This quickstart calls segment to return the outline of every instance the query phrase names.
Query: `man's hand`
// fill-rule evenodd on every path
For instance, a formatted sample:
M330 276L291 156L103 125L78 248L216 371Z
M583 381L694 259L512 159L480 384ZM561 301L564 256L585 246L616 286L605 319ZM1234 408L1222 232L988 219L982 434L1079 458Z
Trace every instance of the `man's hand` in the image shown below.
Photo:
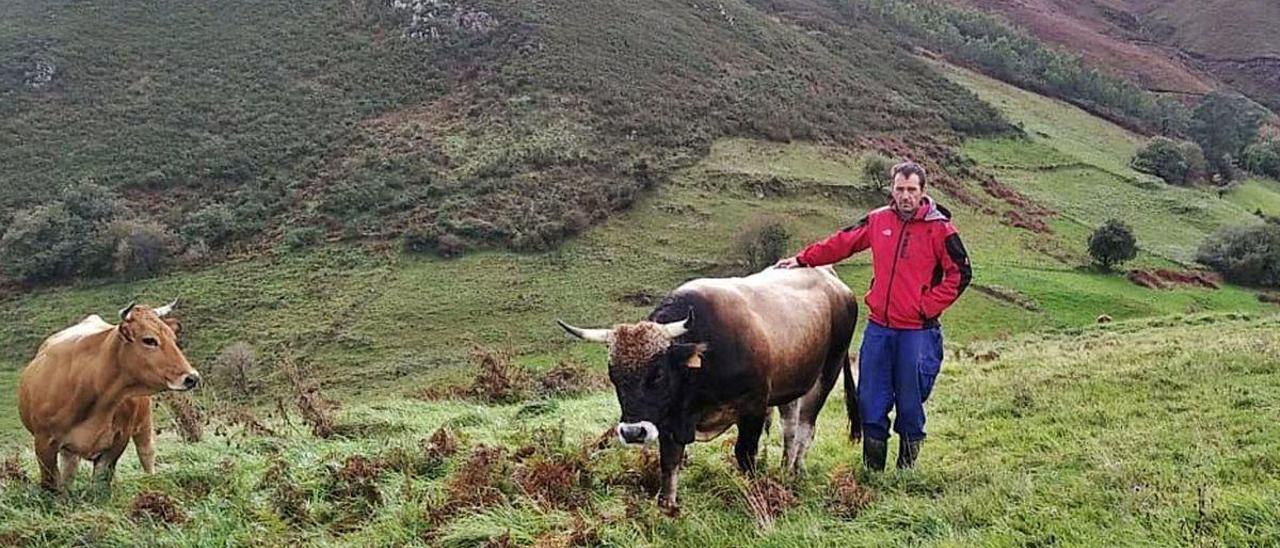
M797 268L802 266L799 262L796 257L790 257L779 260L775 265L776 268L786 269L793 268Z

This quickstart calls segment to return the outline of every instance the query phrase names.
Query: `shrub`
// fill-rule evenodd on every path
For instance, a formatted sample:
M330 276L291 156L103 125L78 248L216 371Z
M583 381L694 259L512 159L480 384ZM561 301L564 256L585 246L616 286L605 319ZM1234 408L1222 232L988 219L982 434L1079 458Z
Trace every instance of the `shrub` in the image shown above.
M874 153L863 156L864 161L861 173L862 183L869 188L876 188L887 186L889 179L889 174L894 164L891 159L882 155Z
M1200 247L1197 254L1197 261L1220 273L1230 282L1265 287L1280 287L1280 223L1272 220L1260 225L1244 227L1227 227L1210 236Z
M178 230L185 242L204 241L207 245L217 246L232 238L235 232L235 214L232 209L223 204L213 204L197 211L191 215L189 221Z
M1245 149L1244 154L1245 165L1248 170L1254 173L1280 179L1280 137L1272 137L1262 142L1251 145Z
M78 233L78 226L73 221L64 204L59 201L48 205L37 206L18 213L0 240L0 264L8 275L29 282L42 281L73 274L77 269L76 254L79 242L87 239L87 235Z
M786 254L791 237L790 233L780 220L769 218L763 218L748 225L736 238L731 249L732 257L746 272L757 272L775 263Z
M1175 185L1184 185L1191 182L1194 174L1192 162L1195 158L1188 158L1189 153L1193 155L1200 149L1193 143L1182 144L1163 137L1155 137L1144 147L1137 152L1131 161L1132 166L1138 171L1158 176L1166 182ZM1198 155L1198 161L1203 165L1203 153ZM1194 151L1189 147L1195 147Z
M318 227L302 227L289 230L284 237L284 243L289 249L296 250L302 249L316 245L322 239L323 233Z
M257 354L252 346L244 342L237 342L228 346L221 351L215 361L215 370L218 376L225 378L242 395L246 396L257 389L260 383L254 378L257 374L258 360Z
M113 271L117 274L135 278L148 276L156 273L169 263L177 247L176 239L165 226L155 222L135 221L115 221L109 227L106 233L110 241L115 241L115 250L113 254Z

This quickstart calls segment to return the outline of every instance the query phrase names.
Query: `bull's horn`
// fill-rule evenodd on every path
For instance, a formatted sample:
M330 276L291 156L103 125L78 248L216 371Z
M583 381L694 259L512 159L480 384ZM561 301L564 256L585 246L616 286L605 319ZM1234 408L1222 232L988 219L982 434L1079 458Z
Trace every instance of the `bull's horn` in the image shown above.
M168 304L161 307L155 309L154 311L157 316L162 318L166 316L172 312L178 301L178 299L174 299L173 301Z
M684 320L662 324L660 326L664 332L669 338L674 339L679 337L689 331L688 326L694 318L694 313L691 307L688 314Z
M121 309L119 313L121 321L128 321L130 313L136 305L136 302L130 302L125 308Z
M583 340L594 342L607 342L613 330L607 329L583 329L572 326L558 319L556 319L558 324L569 333Z
M660 326L669 339L675 339L688 332L687 324L689 321L688 317L684 320L664 324L660 324Z

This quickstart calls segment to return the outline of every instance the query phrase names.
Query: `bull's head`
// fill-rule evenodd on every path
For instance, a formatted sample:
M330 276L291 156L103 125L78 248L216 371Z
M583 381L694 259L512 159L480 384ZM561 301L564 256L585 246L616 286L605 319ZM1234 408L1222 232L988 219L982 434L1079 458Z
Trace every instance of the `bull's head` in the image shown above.
M139 383L156 392L167 390L187 391L197 387L201 376L189 363L177 343L177 334L181 328L180 323L169 315L177 301L169 304L155 309L131 304L120 312L120 324L116 327L124 341L120 364L124 371Z
M677 343L676 339L687 332L691 318L682 321L663 324L647 321L634 324L619 324L610 329L580 329L558 321L567 332L583 340L608 344L609 350L608 375L615 388L622 413L616 432L623 443L646 443L655 441L661 432L667 433L680 443L690 443L693 438L693 424L688 415L688 402L693 390L691 380L701 364L701 355L706 346L699 344Z

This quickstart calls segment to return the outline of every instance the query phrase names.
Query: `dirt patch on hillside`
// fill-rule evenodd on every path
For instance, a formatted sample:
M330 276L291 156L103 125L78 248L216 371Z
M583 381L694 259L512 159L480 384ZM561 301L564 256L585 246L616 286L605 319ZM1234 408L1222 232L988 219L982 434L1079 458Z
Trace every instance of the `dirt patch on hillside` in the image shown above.
M1199 271L1176 271L1164 269L1156 269L1154 270L1133 270L1128 273L1128 279L1138 285L1152 289L1171 289L1178 286L1192 286L1210 289L1219 289L1223 282L1221 276L1215 273Z

